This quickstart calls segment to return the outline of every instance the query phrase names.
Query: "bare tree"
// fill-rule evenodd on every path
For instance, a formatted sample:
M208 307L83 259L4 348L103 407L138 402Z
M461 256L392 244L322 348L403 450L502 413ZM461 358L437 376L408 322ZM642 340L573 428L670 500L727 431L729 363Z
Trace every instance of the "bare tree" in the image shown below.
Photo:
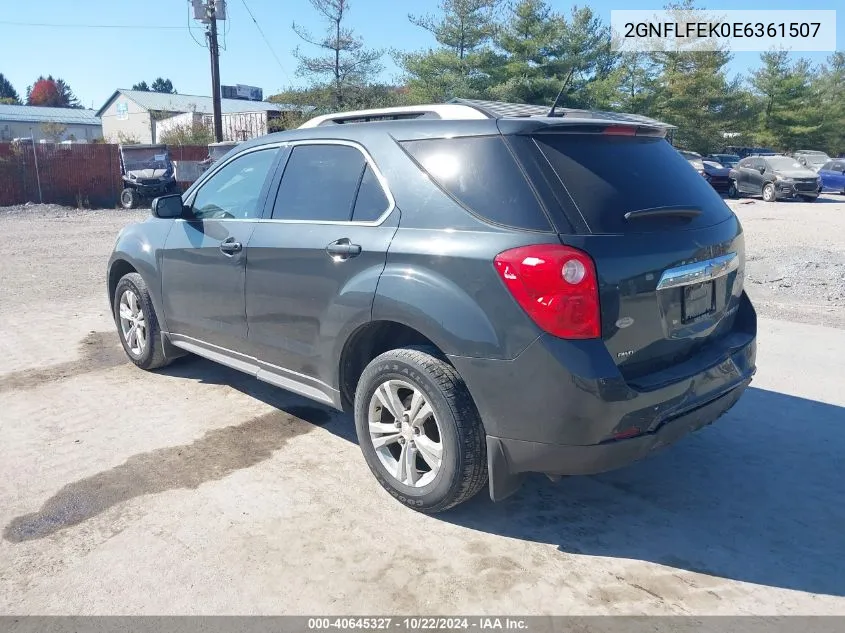
M40 128L45 138L55 143L59 143L67 130L67 127L59 122L50 121L41 124Z
M342 107L349 92L368 84L381 72L382 66L378 61L383 54L381 50L366 49L361 38L356 36L351 28L347 27L344 22L348 15L350 3L346 0L309 0L312 5L323 17L328 24L323 37L315 37L300 25L293 24L293 31L304 41L323 50L323 54L312 56L304 55L298 47L293 53L299 61L297 73L301 76L310 78L315 85L330 83L335 107Z

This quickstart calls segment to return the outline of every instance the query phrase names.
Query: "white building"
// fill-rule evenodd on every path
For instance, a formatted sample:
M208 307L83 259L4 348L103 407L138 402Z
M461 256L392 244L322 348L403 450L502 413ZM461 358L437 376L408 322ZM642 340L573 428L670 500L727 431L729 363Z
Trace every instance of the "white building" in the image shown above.
M81 109L14 105L0 104L0 142L9 142L16 138L33 138L36 142L45 139L55 141L91 142L103 136L101 121L93 110Z
M195 122L211 125L213 106L211 97L127 90L118 89L106 102L96 114L101 117L104 137L110 142L132 141L142 143L157 143L162 131L178 125ZM268 133L268 123L283 112L299 109L290 105L240 99L221 99L221 113L223 121L224 140L244 140Z

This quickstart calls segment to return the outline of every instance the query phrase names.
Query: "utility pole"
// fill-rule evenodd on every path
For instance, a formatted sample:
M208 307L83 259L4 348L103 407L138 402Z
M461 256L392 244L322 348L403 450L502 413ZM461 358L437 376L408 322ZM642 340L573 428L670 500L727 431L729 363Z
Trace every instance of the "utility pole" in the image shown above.
M219 142L223 141L221 107L221 93L219 69L219 49L218 44L217 21L216 0L206 0L206 9L209 26L207 32L209 43L211 66L213 113L213 120L215 141Z

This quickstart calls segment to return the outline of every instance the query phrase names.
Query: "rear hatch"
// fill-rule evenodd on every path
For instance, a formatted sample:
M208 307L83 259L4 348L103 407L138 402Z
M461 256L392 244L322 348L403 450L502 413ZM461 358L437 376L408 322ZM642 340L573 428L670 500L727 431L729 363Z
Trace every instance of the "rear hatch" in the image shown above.
M513 139L513 146L558 226L561 242L587 252L593 258L599 279L602 337L622 374L632 384L646 389L660 381L702 371L701 363L713 363L712 355L699 353L731 333L742 293L745 254L742 228L737 218L703 177L662 137L631 135L632 130L613 126L605 134L595 128L584 134L575 127L558 126Z

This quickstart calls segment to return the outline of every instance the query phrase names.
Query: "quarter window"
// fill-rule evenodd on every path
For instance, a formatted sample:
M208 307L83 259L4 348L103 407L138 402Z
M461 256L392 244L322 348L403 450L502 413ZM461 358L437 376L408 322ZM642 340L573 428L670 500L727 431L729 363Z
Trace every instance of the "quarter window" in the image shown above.
M260 197L266 179L280 148L275 147L247 153L235 158L210 177L199 189L194 199L192 207L194 217L198 219L247 219L260 217L261 213Z
M389 202L382 187L373 170L368 164L365 169L359 188L352 217L353 221L370 222L377 220L388 208Z
M272 217L276 219L322 221L349 221L352 217L358 191L365 174L366 160L360 151L351 146L331 144L304 144L293 147L276 196ZM386 209L385 204L378 216ZM362 215L365 204L362 200Z
M497 224L523 229L539 231L549 231L551 227L547 218L537 199L502 138L498 136L482 136L448 139L431 139L407 141L402 142L402 146L437 185L475 215Z

